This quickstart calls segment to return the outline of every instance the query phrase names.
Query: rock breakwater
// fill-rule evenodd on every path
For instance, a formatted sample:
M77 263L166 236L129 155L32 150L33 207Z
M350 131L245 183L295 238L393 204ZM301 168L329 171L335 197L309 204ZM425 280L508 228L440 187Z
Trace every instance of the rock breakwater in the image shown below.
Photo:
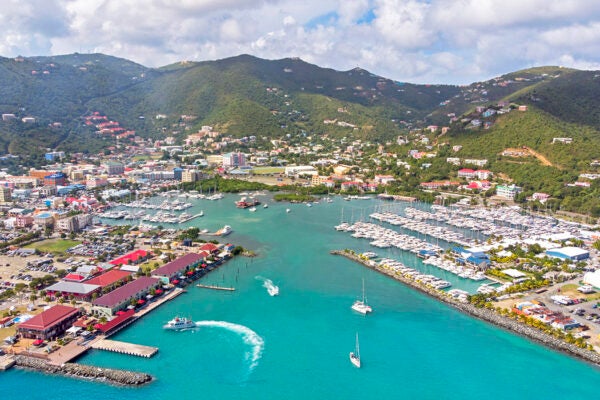
M44 360L36 358L20 355L14 356L15 362L15 366L23 368L51 374L56 374L83 379L87 379L116 385L129 386L139 386L148 383L153 379L151 375L143 373L106 368L101 368L83 365L75 363L67 363L60 365L51 364Z

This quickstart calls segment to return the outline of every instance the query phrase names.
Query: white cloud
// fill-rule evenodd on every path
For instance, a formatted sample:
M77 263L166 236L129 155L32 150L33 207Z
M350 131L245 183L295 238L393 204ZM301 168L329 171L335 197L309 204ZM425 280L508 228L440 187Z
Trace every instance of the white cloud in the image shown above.
M525 67L548 64L590 68L600 64L600 2L585 0L308 0L301 2L294 0L106 0L102 2L83 0L31 0L27 2L8 0L0 16L0 56L43 55L96 51L130 59L148 66L160 66L181 60L209 60L247 53L270 59L296 56L324 67L346 70L359 66L383 76L398 80L425 83L468 83ZM335 15L326 26L308 23Z

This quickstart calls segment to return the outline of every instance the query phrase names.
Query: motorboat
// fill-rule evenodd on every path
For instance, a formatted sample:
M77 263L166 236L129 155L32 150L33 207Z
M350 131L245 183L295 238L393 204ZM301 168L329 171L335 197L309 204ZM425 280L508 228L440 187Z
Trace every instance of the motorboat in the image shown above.
M195 328L197 324L190 319L183 317L175 317L164 325L163 328L169 330L179 330Z

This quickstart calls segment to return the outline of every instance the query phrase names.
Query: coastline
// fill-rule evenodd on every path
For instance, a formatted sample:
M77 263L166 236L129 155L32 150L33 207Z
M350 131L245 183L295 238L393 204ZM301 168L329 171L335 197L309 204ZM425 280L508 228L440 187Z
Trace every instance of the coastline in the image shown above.
M462 312L476 318L520 335L552 349L580 359L600 368L600 354L589 350L580 348L534 328L520 323L513 319L500 315L492 310L476 307L471 304L461 302L446 294L446 292L433 288L400 274L382 268L374 262L367 259L362 258L357 254L342 250L332 250L329 254L342 256L359 263L368 268L392 278L423 293L457 309Z

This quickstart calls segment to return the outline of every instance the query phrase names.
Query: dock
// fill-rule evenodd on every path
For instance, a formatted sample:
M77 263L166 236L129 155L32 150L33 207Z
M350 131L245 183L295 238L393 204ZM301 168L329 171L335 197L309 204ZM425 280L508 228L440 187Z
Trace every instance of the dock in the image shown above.
M102 350L148 358L152 357L152 356L158 352L158 348L149 346L140 345L124 342L105 339L101 339L91 345L92 348Z
M200 288L213 289L213 290L230 291L235 291L236 289L232 287L223 287L214 285L210 285L198 284L196 286Z
M0 371L4 371L9 369L16 364L13 356L11 355L4 355L0 357Z

